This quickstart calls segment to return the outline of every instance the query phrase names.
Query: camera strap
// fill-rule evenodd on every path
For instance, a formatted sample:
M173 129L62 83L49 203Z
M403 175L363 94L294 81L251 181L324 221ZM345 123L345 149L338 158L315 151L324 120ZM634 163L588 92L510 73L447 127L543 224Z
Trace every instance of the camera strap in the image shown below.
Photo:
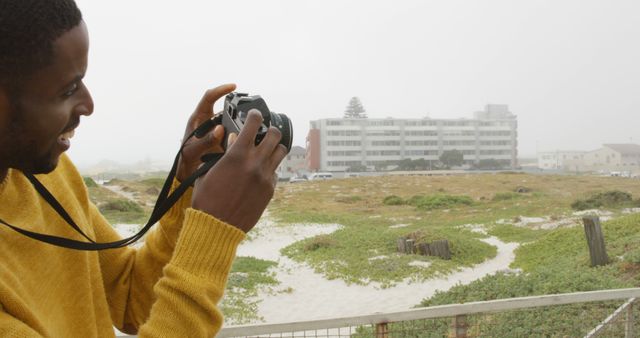
M83 232L57 200L33 174L25 173L27 178L41 196L65 221L68 225L88 241L83 241L29 231L10 224L0 218L0 223L23 235L42 242L61 247L78 250L93 251L125 247L137 241L145 235L151 228L180 198L195 182L199 177L209 171L222 157L224 153L213 153L207 154L202 157L203 164L190 176L186 179L169 195L170 189L177 172L177 167L180 156L188 140L194 137L201 138L210 130L217 125L221 124L221 115L206 121L196 128L183 142L175 158L171 169L165 181L162 189L157 199L152 212L148 221L142 229L134 235L114 242L97 243Z

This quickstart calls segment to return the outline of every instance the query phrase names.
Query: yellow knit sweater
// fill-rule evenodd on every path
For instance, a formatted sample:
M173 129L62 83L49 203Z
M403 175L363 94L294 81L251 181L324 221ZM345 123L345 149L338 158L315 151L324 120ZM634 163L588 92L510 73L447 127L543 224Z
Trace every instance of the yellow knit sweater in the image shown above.
M189 208L191 196L189 191L146 236L145 244L139 249L126 248L92 252L77 251L48 245L23 236L0 224L0 337L114 337L113 325L125 332L134 333L138 330L139 337L213 337L221 327L222 317L216 305L221 297L237 246L244 237L243 232L208 215ZM33 231L82 240L80 236L72 230L38 194L25 177L18 171L10 170L7 178L0 186L0 218L13 225ZM39 175L38 179L49 189L85 233L97 242L109 242L120 238L90 201L81 177L67 157L62 155L58 169L47 175Z

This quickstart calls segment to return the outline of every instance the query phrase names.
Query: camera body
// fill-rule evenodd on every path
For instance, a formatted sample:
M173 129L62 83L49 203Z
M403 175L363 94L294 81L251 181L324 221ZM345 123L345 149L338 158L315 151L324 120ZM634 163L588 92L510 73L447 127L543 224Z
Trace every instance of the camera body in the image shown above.
M234 133L238 134L244 126L248 113L252 109L257 109L262 114L263 122L258 131L255 141L256 146L261 142L270 126L274 126L281 132L282 136L280 143L286 147L287 151L290 151L292 146L292 138L293 134L291 120L284 114L280 114L271 112L263 99L258 95L251 95L233 92L226 96L224 104L224 109L222 113L222 123L225 129L226 133ZM225 137L224 146L226 150L227 147L227 137Z

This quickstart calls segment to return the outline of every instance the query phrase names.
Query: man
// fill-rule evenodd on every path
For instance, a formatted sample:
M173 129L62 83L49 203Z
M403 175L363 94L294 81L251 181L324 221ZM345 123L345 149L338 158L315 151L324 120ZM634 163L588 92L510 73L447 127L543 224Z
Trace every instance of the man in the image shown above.
M53 246L23 236L0 224L0 337L114 337L113 325L126 333L136 333L141 337L213 337L220 327L223 319L216 305L221 296L237 245L257 222L273 194L275 169L286 154L277 129L271 128L257 147L254 140L262 119L258 112L251 111L245 126L219 162L206 174L167 213L147 236L143 247L139 249L126 248L97 251L79 251ZM0 220L31 231L82 240L36 191L24 175L32 172L47 187L86 235L96 242L110 242L120 239L89 199L81 177L64 153L70 146L72 136L81 119L93 113L93 101L82 80L87 69L88 35L82 17L73 0L0 0ZM201 154L222 150L223 130L219 126L203 138L191 140L181 155L175 187L199 166ZM224 85L207 91L188 122L185 135L190 134L202 121L212 117L213 102L235 89L235 85Z

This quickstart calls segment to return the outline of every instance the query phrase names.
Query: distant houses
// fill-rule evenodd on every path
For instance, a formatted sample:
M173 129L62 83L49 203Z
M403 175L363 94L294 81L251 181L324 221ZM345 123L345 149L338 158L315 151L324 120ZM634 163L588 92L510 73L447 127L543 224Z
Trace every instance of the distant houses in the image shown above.
M295 176L301 176L308 172L306 168L306 149L299 146L293 146L291 150L287 156L283 160L278 168L276 172L279 179L288 179Z
M538 153L538 168L545 170L559 170L571 172L597 172L610 174L616 176L627 176L640 174L640 145L636 144L604 144L601 148L590 151L566 151L544 152Z

